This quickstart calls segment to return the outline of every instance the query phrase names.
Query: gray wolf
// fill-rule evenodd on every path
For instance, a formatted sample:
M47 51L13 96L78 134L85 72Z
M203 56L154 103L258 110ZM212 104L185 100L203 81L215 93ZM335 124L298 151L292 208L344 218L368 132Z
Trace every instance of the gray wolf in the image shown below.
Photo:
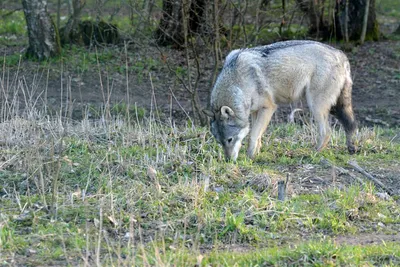
M216 139L223 147L226 159L236 160L244 138L250 133L247 155L252 158L257 154L261 146L261 138L279 104L286 104L295 102L305 96L308 105L319 128L319 135L317 147L318 151L322 150L328 143L331 131L328 121L328 117L330 112L336 116L343 126L346 134L346 142L349 153L354 153L356 149L351 139L356 129L356 124L352 106L352 81L349 60L343 52L328 45L314 41L305 41L296 40L280 42L269 45L245 49L240 49L230 52L226 58L223 68L216 81L211 93L211 110L204 110L205 114L211 117L211 132Z

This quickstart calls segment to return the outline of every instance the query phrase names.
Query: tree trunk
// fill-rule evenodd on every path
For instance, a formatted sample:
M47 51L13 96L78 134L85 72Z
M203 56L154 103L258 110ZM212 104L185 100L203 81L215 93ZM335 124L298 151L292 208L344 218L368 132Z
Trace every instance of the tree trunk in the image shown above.
M309 34L314 36L317 38L321 37L325 38L328 34L328 27L326 22L323 17L324 13L324 0L296 0L296 2L302 12L306 14L309 20Z
M66 25L63 29L63 31L60 31L62 42L64 44L70 43L71 41L70 39L71 33L76 27L80 17L82 11L86 3L86 0L72 0L72 6L73 8L71 16L70 16Z
M57 29L54 24L50 16L47 11L47 0L22 0L23 7L26 20L27 27L29 40L29 46L26 53L28 57L33 57L42 60L48 59L48 58L59 55L61 51L60 42Z
M362 31L364 16L366 9L367 0L348 0L348 15L347 19L348 25L348 34L349 40L358 41L362 35ZM380 36L378 23L376 18L375 5L375 0L370 0L369 7L368 17L365 36L365 40L371 40L378 41ZM336 31L336 39L344 39L345 35L345 27L346 15L345 17L346 1L342 0L336 2L335 13L335 19L336 23L335 27Z
M368 24L368 20L369 10L370 0L366 0L365 13L364 11L363 23L362 30L361 34L360 43L363 44L365 39L367 26Z
M394 32L394 34L399 35L400 35L400 24L398 27Z
M163 45L176 45L181 48L184 44L184 34L182 14L183 0L163 0L163 12L162 17L160 20L159 26L156 32L156 36L158 44ZM206 5L206 0L188 0L187 3L190 7L188 14L188 24L188 32L189 36L200 31L203 16Z

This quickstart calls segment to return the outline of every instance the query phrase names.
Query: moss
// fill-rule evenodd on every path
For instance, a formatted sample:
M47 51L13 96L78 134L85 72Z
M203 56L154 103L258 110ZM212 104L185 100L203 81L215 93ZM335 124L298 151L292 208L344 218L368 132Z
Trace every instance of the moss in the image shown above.
M373 26L372 30L368 31L367 31L365 39L367 41L379 41L381 34L379 28L379 24L377 20L375 20L374 24L373 22Z

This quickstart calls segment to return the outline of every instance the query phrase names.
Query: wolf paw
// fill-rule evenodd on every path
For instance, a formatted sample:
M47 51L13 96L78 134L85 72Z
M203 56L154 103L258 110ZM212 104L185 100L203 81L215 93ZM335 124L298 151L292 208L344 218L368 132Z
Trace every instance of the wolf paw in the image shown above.
M350 155L351 153L351 155L356 153L357 152L357 148L353 145L348 145L348 151Z
M249 148L247 152L247 156L251 159L255 159L254 158L256 154L256 150L255 148L251 149Z

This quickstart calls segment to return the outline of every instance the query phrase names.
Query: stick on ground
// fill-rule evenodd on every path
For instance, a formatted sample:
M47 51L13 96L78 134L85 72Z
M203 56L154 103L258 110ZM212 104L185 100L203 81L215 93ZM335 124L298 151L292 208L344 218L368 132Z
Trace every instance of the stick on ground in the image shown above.
M365 184L363 180L350 172L347 170L341 167L335 165L330 161L324 158L322 160L321 158L321 163L322 163L329 166L333 168L341 173L344 173L348 175L359 182L362 186L363 185Z
M359 172L368 178L372 181L377 185L387 192L388 194L392 196L395 195L392 190L386 187L381 181L374 177L358 165L357 162L351 160L347 163Z
M287 173L286 179L285 181L283 180L278 181L278 200L283 201L285 200L286 195L286 191L289 181L289 173Z
M280 180L279 182L278 180L278 200L283 201L285 200L285 182L284 180Z

